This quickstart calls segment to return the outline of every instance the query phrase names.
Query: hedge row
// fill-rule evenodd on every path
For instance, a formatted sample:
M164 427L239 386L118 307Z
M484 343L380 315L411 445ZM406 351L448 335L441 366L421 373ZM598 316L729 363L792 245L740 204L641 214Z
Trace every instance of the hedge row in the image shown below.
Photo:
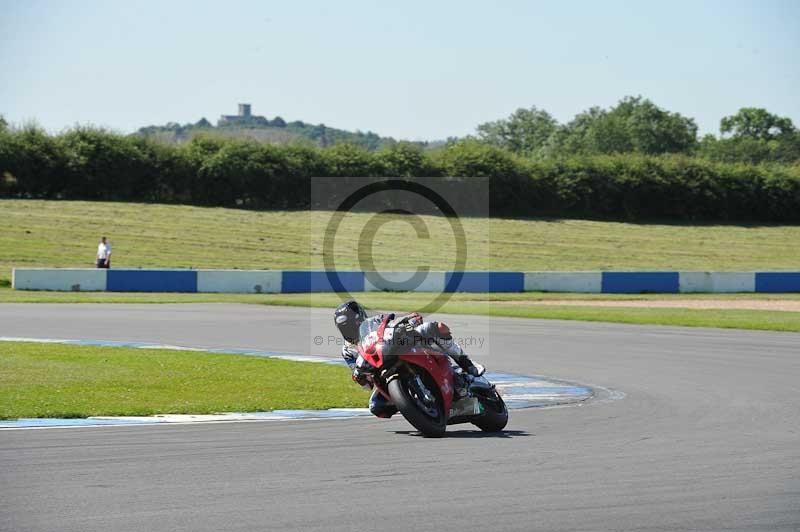
M271 209L309 209L311 176L359 176L392 177L448 176L489 177L491 215L501 217L582 216L637 220L650 219L800 222L800 166L725 164L684 156L647 156L627 154L537 161L520 158L504 150L474 141L462 141L428 153L403 142L374 154L346 143L323 149L302 145L270 145L253 142L200 137L180 146L162 144L137 136L124 136L93 128L78 128L53 136L34 128L0 131L0 195L7 197L169 202Z

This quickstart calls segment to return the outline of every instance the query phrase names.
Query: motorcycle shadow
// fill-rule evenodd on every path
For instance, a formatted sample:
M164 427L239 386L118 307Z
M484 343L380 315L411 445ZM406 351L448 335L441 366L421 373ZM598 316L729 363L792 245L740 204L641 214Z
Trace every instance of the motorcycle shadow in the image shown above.
M465 438L469 439L486 438L504 438L525 437L532 436L528 432L520 430L506 430L498 432L484 432L480 430L470 430L450 431L448 430L445 434L444 438ZM423 437L421 432L413 430L397 430L390 432L416 437Z

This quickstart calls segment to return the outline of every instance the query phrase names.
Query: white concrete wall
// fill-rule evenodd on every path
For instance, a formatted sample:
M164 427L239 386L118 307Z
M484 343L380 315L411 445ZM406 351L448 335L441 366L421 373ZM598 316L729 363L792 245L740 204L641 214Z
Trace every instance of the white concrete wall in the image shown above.
M107 269L30 269L14 268L12 275L12 288L20 290L42 290L65 291L106 291Z
M282 271L240 270L197 270L197 292L239 293L281 293Z
M416 289L410 281L415 272L380 272L381 277L392 283L398 283L399 287L382 283L377 280L375 284L371 283L370 275L365 275L364 287L365 291L372 291L393 290L406 291L427 292L443 292L445 285L445 272L428 272L421 284Z
M602 288L602 272L525 272L524 277L524 291L595 293L600 293Z
M755 292L755 272L679 272L679 289L681 293L704 293L747 292Z

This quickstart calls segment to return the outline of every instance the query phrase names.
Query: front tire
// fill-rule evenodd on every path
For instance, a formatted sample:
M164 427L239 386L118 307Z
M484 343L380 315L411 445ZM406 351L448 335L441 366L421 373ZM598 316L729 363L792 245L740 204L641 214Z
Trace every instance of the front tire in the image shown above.
M506 427L508 420L508 410L501 396L495 391L493 399L481 398L480 400L485 412L472 423L485 432L500 432Z
M388 392L393 402L406 420L410 423L426 437L442 437L446 429L446 416L443 410L441 399L437 389L431 390L435 395L437 415L434 417L424 412L422 407L418 405L419 398L416 398L410 382L411 377L397 377L388 384Z

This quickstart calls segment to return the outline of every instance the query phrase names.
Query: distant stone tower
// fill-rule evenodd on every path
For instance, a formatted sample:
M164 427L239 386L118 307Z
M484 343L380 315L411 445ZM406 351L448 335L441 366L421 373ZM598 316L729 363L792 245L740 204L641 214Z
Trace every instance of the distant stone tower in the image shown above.
M254 126L256 127L261 126L265 127L269 125L269 121L264 116L256 116L251 114L251 104L245 103L238 103L238 115L222 115L216 124L219 126L232 126L241 125Z

